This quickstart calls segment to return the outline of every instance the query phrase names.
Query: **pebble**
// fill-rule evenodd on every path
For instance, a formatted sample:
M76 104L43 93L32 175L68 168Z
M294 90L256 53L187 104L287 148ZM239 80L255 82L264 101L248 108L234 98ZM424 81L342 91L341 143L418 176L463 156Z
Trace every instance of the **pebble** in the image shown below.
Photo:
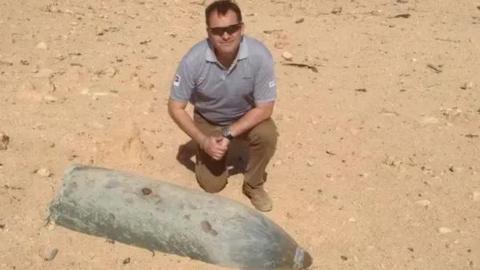
M37 44L36 47L36 48L45 50L48 49L48 45L44 42L41 42Z
M55 248L43 259L46 261L52 261L57 255L59 251L57 248Z
M90 89L88 88L83 88L80 93L80 94L84 95L88 95L90 93Z
M480 191L474 191L473 194L473 201L480 201Z
M5 134L1 132L0 133L0 150L7 150L9 142L10 142L10 137Z
M52 220L50 221L49 221L47 225L47 229L50 231L54 231L56 227L56 223Z
M311 167L315 164L311 161L309 160L306 162L307 166Z
M304 18L301 18L295 21L296 24L303 23L304 22Z
M282 53L282 56L285 60L290 61L293 59L293 56L290 52L286 51Z
M440 122L439 119L431 116L427 116L429 117L425 117L421 119L421 123L424 124L436 124Z
M47 95L43 97L44 101L47 103L53 103L59 100L58 99L58 98L55 97L50 95Z
M50 77L53 73L53 70L46 68L45 68L38 70L38 72L32 77L39 78L46 78Z
M273 167L277 167L281 166L283 162L281 161L283 160L277 160L273 163Z
M283 40L278 40L280 41L276 41L274 44L274 47L277 49L283 49L287 46L288 46L289 43L288 42Z
M333 14L340 14L342 12L343 8L341 7L334 7L331 12Z
M464 83L460 88L464 90L471 89L475 86L474 85L473 82L467 82L469 83Z
M452 229L451 229L447 227L440 227L439 229L438 227L438 232L441 234L447 234L452 232Z
M416 201L415 203L422 206L426 207L430 205L432 203L428 200L418 200L420 201Z
M119 71L115 68L113 67L109 67L104 70L105 74L111 78L113 78L118 72Z
M45 177L49 177L53 175L53 174L49 169L45 168L41 168L37 170L36 171L35 173L40 176Z

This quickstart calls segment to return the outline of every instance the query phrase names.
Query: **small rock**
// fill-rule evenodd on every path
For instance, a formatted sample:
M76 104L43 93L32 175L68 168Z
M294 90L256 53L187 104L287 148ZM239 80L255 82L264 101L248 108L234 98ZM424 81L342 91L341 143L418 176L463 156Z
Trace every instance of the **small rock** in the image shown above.
M426 117L422 118L420 122L423 124L436 124L440 122L438 118L433 117L429 116L430 117Z
M420 201L416 201L415 203L422 206L426 207L430 205L432 203L428 200L418 200Z
M333 14L340 14L342 12L343 8L341 7L334 7L331 12Z
M36 169L35 173L40 176L45 177L51 177L53 174L49 169L45 168L41 168L37 170Z
M356 219L352 217L348 219L349 222L354 223L356 222Z
M45 68L38 70L38 72L32 77L39 78L46 78L50 77L53 73L53 70L46 68Z
M441 234L447 234L452 232L452 229L451 229L447 227L440 227L439 229L438 227L438 232Z
M367 173L360 173L359 176L360 177L364 178L368 178L369 174Z
M90 89L88 88L83 88L80 93L80 94L84 95L88 95L90 93Z
M394 18L408 18L412 15L408 13L402 13L404 14L399 14L394 16Z
M308 160L307 161L306 163L308 167L313 167L314 163L312 161Z
M473 197L473 201L480 201L480 191L474 191L473 194L472 199Z
M143 195L150 195L152 192L153 191L149 188L142 188L142 191Z
M52 220L50 220L46 226L49 231L54 231L56 227L56 223Z
M469 83L465 83L460 87L463 91L464 90L472 89L474 85L473 82L467 82Z
M289 43L288 41L280 40L278 41L277 41L274 43L274 47L277 49L283 49L290 44Z
M59 100L58 99L58 98L55 97L50 95L47 95L43 97L43 100L47 103L53 103Z
M344 255L342 255L340 256L343 261L347 261L348 259L348 257Z
M282 56L285 60L290 61L293 59L293 56L290 52L286 51L282 53Z
M43 259L46 261L52 261L57 255L59 251L57 248L55 248Z
M104 70L106 75L110 77L111 78L113 78L118 72L119 71L115 68L113 67L109 67Z
M171 36L169 37L176 38L177 37L177 33L173 32L167 32L166 35Z
M283 160L279 160L275 161L272 165L274 166L272 167L277 167L281 166L283 162L281 161Z
M1 132L0 133L0 150L7 150L9 142L10 142L10 137L5 134Z
M125 265L130 263L131 260L130 257L127 257L127 258L123 260L123 264Z
M48 49L48 45L44 42L41 42L37 44L36 47L37 49L41 49L46 50Z
M296 24L303 23L304 22L304 18L301 18L295 21Z

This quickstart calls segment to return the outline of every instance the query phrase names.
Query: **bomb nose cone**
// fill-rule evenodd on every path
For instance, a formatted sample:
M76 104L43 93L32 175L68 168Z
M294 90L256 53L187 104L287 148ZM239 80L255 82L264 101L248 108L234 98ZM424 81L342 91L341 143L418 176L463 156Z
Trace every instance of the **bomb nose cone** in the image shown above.
M311 266L313 262L313 260L310 254L302 248L301 247L297 247L295 254L293 265L293 269L296 270L306 269L307 268Z
M313 262L313 257L312 259L311 255L307 252L306 251L304 255L303 268L307 268L311 266Z

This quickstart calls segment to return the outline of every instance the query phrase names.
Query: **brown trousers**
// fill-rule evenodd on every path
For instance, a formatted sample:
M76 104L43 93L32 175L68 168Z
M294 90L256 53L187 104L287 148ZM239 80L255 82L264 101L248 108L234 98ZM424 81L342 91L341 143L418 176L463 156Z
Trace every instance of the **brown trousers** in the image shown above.
M234 138L244 140L248 143L249 152L249 160L244 175L244 184L253 189L261 187L266 180L266 175L265 170L275 151L278 135L276 127L273 120L269 118L256 126L249 131ZM197 143L197 150L195 170L197 180L200 186L207 192L214 193L221 191L227 184L228 172L226 166L226 154L222 160L215 160L200 148ZM194 112L194 123L205 135L221 135L222 126L216 126L206 120L198 114Z

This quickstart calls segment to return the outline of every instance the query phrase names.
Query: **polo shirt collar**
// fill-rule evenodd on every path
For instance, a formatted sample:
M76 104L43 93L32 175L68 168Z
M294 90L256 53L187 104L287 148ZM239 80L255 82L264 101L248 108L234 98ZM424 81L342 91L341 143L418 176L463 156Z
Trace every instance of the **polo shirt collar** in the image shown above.
M239 60L244 59L248 57L248 47L245 36L244 38L243 36L242 38L237 56L237 60ZM206 61L211 62L217 62L217 59L212 45L208 39L207 38L208 48L206 52Z

